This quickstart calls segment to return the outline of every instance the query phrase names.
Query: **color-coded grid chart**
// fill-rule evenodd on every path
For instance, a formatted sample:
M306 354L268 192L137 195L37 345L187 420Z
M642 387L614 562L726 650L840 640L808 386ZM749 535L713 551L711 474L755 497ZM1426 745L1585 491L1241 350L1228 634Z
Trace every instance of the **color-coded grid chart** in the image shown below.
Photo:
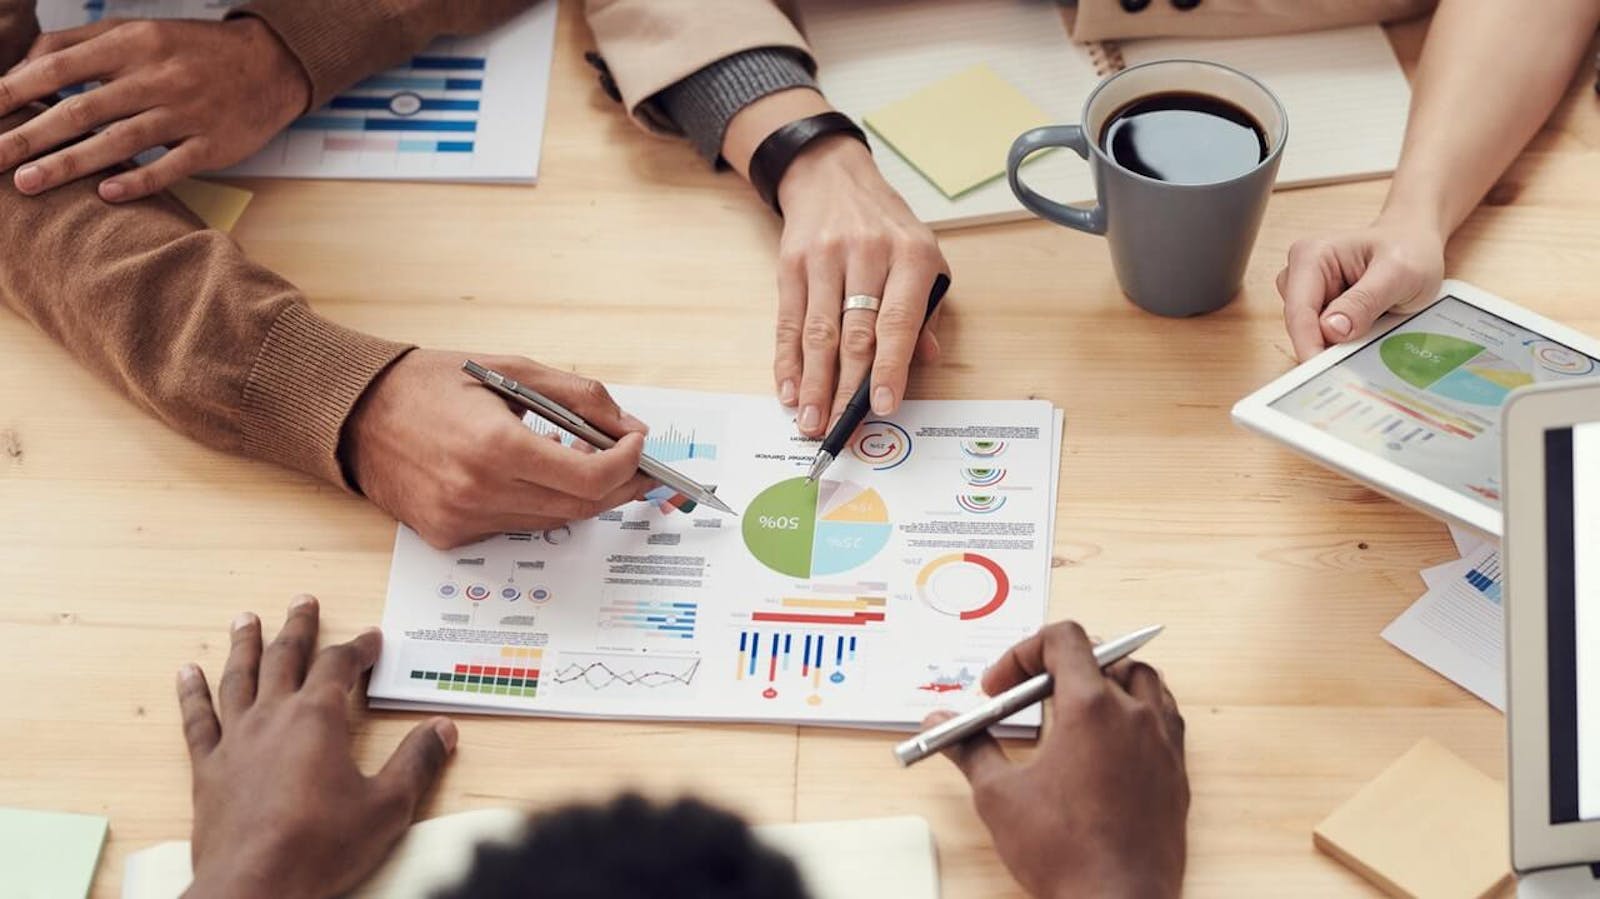
M966 621L986 617L1002 608L1010 592L1010 580L1005 570L989 557L976 553L964 552L949 554L935 558L924 565L917 575L916 587L919 598L934 611Z
M468 660L437 667L412 666L409 676L412 681L435 684L438 690L530 698L537 696L543 652L542 648L501 646L496 655L472 655Z
M697 602L647 599L611 599L600 606L598 624L605 631L637 631L648 637L668 639L694 639L698 606Z
M768 685L761 691L764 698L773 699L780 695L780 673L791 683L801 686L809 684L814 692L825 684L842 685L848 680L847 668L855 663L857 654L857 639L855 635L746 630L740 632L735 681L754 680ZM814 693L807 701L814 705L820 702L820 696Z
M692 513L698 506L697 501L667 486L659 486L647 492L644 497L644 501L648 502L664 515L670 515L675 512Z
M766 489L750 504L743 518L742 528L745 544L754 557L773 570L799 579L836 574L858 567L874 558L888 543L893 531L887 506L877 490L845 481L808 482L804 477L784 480Z
M887 598L883 596L858 596L849 598L803 597L791 597L779 599L779 610L751 612L750 619L754 622L848 626L861 626L885 621Z

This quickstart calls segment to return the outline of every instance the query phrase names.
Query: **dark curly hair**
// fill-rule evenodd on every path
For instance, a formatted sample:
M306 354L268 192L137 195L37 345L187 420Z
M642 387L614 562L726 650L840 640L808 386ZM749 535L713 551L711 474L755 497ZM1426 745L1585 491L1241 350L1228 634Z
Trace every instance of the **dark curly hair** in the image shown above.
M690 797L659 805L631 793L602 805L571 805L535 815L519 842L480 846L466 882L437 899L509 899L513 897L557 897L571 899L805 899L806 893L793 861L758 841L744 822L732 814Z

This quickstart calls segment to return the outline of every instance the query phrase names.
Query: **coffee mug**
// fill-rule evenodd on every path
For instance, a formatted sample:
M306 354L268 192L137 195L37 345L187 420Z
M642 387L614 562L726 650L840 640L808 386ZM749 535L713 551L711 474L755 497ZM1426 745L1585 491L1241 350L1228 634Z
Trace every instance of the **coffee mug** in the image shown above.
M1103 81L1086 99L1080 125L1044 126L1021 134L1012 145L1006 164L1010 189L1026 208L1048 221L1107 238L1119 285L1132 302L1155 314L1178 317L1200 315L1223 307L1237 294L1272 189L1287 136L1287 117L1279 100L1256 79L1229 67L1205 61L1165 60L1131 67ZM1188 97L1201 108L1231 109L1248 117L1262 143L1257 161L1231 177L1203 183L1163 180L1160 172L1139 173L1118 162L1103 144L1108 125L1119 123L1142 103L1159 105L1165 97ZM1085 208L1044 198L1021 181L1018 168L1032 154L1049 147L1068 147L1087 160L1096 186L1097 203ZM1145 131L1157 154L1193 170L1195 146L1183 146L1182 129L1151 127Z

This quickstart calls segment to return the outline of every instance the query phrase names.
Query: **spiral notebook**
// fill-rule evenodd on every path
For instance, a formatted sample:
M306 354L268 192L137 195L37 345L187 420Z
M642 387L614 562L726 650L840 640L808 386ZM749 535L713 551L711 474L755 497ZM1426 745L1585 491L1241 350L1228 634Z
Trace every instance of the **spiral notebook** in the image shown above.
M1391 173L1398 160L1410 99L1410 88L1381 27L1373 25L1294 35L1227 39L1148 39L1117 44L1072 42L1059 3L1042 0L800 0L797 15L819 63L819 83L835 105L859 121L934 84L976 66L987 66L1060 123L1078 122L1084 100L1102 78L1128 66L1161 59L1192 58L1222 62L1257 77L1277 94L1289 114L1289 139L1278 177L1279 188L1382 177ZM1001 177L950 199L877 134L868 134L880 169L921 219L938 229L1027 217ZM1048 153L1029 165L1026 180L1047 196L1073 202L1091 200L1095 189L1086 164L1068 150Z

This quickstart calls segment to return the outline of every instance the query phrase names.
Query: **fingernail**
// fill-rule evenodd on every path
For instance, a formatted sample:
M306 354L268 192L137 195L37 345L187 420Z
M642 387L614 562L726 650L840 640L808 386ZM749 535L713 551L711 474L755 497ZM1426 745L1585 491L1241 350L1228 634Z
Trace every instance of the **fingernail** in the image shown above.
M875 413L881 415L888 415L893 411L894 397L893 391L886 386L879 386L873 391L872 400L872 408Z
M257 622L257 617L253 612L245 611L240 613L233 621L231 627L232 631L238 631L248 627Z
M290 606L290 610L301 610L315 605L317 601L315 597L308 594L300 594L294 598Z
M458 742L458 731L454 723L449 719L440 718L433 723L434 731L444 745L447 752L453 752Z
M794 380L784 380L780 386L779 392L780 402L785 406L793 406L797 400L797 388Z
M100 186L99 193L104 200L111 202L115 202L121 199L126 195L127 189L121 182L113 180L104 181Z
M627 429L644 433L648 433L649 429L648 425L644 422L636 417L626 412L622 412L622 421Z
M802 431L809 432L814 432L820 424L821 418L821 414L819 408L814 406L806 406L803 410L800 417L799 424Z
M196 680L200 675L200 669L196 664L191 662L183 665L178 669L177 676L180 682L187 683Z
M30 192L37 189L42 184L44 176L42 171L36 166L29 165L17 170L14 180L16 187L23 192Z
M1324 323L1328 330L1341 338L1349 336L1352 329L1352 324L1347 314L1336 312L1329 315L1324 319Z

